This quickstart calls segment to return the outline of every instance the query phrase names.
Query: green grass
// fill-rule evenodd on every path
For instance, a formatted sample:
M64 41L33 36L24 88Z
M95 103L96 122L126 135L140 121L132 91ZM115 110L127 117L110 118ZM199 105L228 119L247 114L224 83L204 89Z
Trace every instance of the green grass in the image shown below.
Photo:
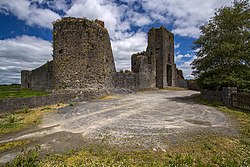
M49 93L44 91L36 91L29 89L21 88L21 85L15 84L13 85L0 85L0 99L11 98L20 98L27 97L40 96L44 96L49 95Z
M12 163L9 164L9 166L15 166L14 163L18 164L22 166L23 162L27 162L26 159L34 160L34 157L36 157L35 164L41 167L45 166L49 167L50 166L90 166L88 167L97 166L120 166L133 167L137 166L144 167L151 166L155 167L164 166L170 166L174 167L177 166L181 167L192 166L208 166L206 167L215 166L247 166L249 163L249 161L242 159L235 155L237 145L234 146L235 143L231 143L229 141L219 140L216 138L208 138L213 140L210 142L207 138L205 142L203 139L195 144L195 143L190 146L182 147L171 148L166 152L160 151L146 150L128 151L118 150L118 148L114 148L106 147L102 145L95 145L89 146L78 151L71 151L65 154L48 154L42 158L38 158L35 156L39 154L39 151L31 151L23 157L23 153ZM31 161L30 164L25 164L29 166L35 162ZM224 142L229 142L223 147ZM225 148L229 149L226 152ZM233 150L233 153L229 152Z
M12 114L10 114L4 115L0 117L0 134L4 134L12 132L15 132L23 129L28 128L32 126L40 123L43 115L46 112L52 112L57 110L55 109L66 106L66 104L61 104L59 105L53 105L36 108L30 109L26 107Z
M0 166L11 167L34 167L38 166L39 160L39 152L40 148L41 147L37 146L33 149L30 149L24 148L21 154L20 154L15 158L13 162L5 164L0 164Z
M30 141L24 140L20 141L14 141L1 144L0 145L0 153L10 150L14 148L18 148L23 147L29 143L30 143Z

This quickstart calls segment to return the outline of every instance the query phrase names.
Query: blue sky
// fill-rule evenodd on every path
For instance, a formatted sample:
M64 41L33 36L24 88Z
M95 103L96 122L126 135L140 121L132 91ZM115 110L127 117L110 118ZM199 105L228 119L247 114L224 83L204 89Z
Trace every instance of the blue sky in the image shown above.
M164 26L175 34L175 60L177 67L183 70L184 78L192 79L190 63L195 59L195 52L191 50L192 43L200 34L199 27L209 20L214 14L215 9L231 4L232 0L136 0L42 0L0 0L0 84L20 83L20 71L23 69L34 69L52 59L52 26L51 22L66 16L77 17L85 17L92 20L99 19L105 21L105 27L108 29L110 37L117 70L124 69L130 69L130 58L133 53L140 52L146 49L147 43L147 33L150 28L155 27Z

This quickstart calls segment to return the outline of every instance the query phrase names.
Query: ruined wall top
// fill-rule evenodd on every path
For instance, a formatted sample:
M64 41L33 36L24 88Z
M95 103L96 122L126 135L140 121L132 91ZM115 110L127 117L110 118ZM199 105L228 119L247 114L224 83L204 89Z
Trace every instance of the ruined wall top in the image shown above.
M160 31L164 32L164 31L172 37L175 37L173 36L175 35L164 27L162 26L158 28L151 28L148 33L149 34L153 32L154 31Z
M56 20L57 21L52 22L52 23L54 27L58 27L66 25L78 25L83 26L81 25L92 26L98 26L104 28L105 28L104 23L104 21L96 19L97 20L91 21L93 20L89 20L86 18L82 18L68 17L64 17L64 18Z

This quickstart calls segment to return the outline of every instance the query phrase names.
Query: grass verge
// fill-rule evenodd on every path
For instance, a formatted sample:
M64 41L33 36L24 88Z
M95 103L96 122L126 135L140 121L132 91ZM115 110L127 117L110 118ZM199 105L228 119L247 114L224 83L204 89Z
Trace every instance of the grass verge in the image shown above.
M0 117L0 134L5 134L7 133L19 131L19 130L27 128L37 124L41 122L42 116L44 113L48 112L57 111L55 110L59 108L67 105L63 104L55 104L57 105L53 105L42 107L31 109L27 109L29 108L25 107L22 109L13 114L4 115Z
M26 140L22 140L20 141L14 141L0 144L0 153L10 150L16 148L24 147L25 146L29 143L31 142Z
M44 96L49 95L49 93L44 91L36 91L29 89L21 88L21 85L15 84L13 85L0 85L0 99L11 98L22 98L27 97L40 96Z

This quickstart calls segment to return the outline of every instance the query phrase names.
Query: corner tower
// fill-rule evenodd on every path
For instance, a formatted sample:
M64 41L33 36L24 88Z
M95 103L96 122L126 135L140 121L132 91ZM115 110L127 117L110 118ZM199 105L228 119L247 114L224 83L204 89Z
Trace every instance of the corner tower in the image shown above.
M94 21L91 21L84 18L64 18L53 23L54 28L53 31L53 83L52 87L57 90L62 89L98 89L113 88L113 78L115 74L115 66L108 31L104 27L104 23L98 20Z

